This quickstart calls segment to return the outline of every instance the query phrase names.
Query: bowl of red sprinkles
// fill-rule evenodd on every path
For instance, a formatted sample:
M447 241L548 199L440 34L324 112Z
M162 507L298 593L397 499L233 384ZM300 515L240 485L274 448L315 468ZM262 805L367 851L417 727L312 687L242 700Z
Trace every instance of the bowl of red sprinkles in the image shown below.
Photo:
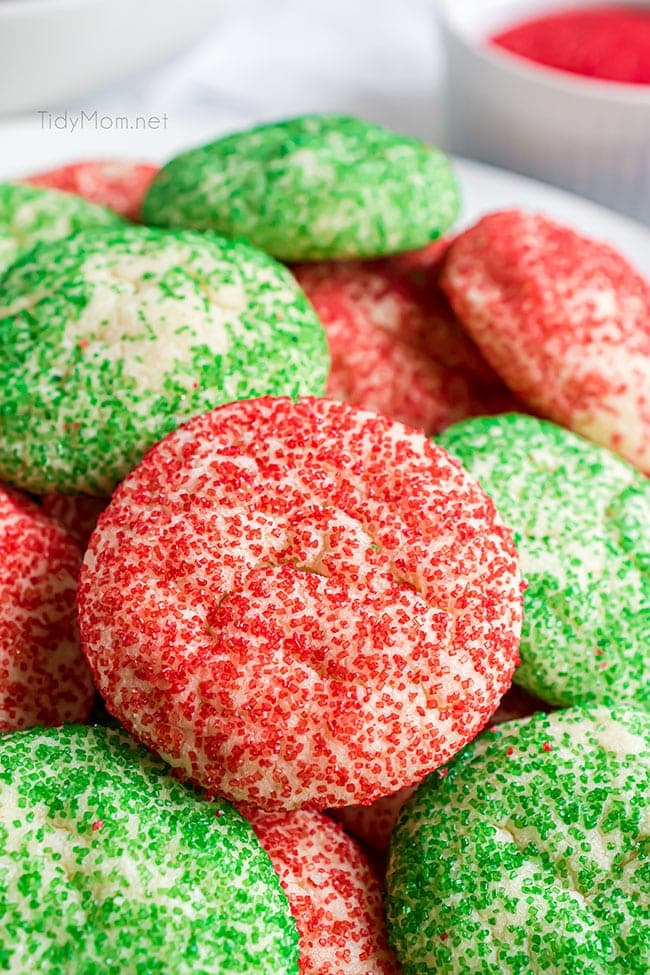
M448 87L447 112L449 141L455 152L502 166L576 192L614 208L644 223L650 223L650 1L603 3L596 0L438 0L438 13L446 54Z

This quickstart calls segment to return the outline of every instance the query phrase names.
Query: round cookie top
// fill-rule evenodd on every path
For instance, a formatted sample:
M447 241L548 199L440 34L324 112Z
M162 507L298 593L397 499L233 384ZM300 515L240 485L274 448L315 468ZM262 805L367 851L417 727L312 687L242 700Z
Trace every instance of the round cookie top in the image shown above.
M78 234L63 241L37 247L6 273L0 301L0 475L9 482L41 494L57 492L108 495L150 445L191 416L233 399L264 394L322 394L329 365L325 335L317 316L289 272L266 255L245 244L191 232L174 233L140 227L127 227L102 234Z
M393 836L387 878L387 913L389 934L407 975L475 975L645 975L650 964L650 880L645 863L650 835L650 716L633 710L576 708L501 725L484 733L443 770L430 776L403 809Z
M155 165L122 160L91 160L70 164L30 176L26 181L30 184L59 190L77 195L94 203L100 204L133 221L140 219L142 201L145 193L160 167Z
M611 449L650 475L650 284L611 246L582 236L542 216L515 210L493 213L455 239L450 248L441 281L462 324L502 379L532 411Z
M118 488L92 537L80 578L79 597L82 637L91 668L110 710L134 733L187 777L226 797L268 808L325 807L368 801L415 781L450 757L484 725L509 683L517 658L522 606L517 561L510 536L477 483L424 436L387 419L331 400L269 398L229 404L191 421L156 445Z
M298 972L297 931L276 874L249 825L225 800L204 801L175 780L166 768L119 731L96 727L67 726L49 731L38 729L0 738L0 962L12 972L37 971L43 975L149 973L153 975L203 973L267 975Z
M357 975L397 975L398 963L386 939L381 883L358 844L324 813L307 810L296 810L289 812L267 812L248 807L242 810L269 856L285 891L300 934L300 975L340 975L345 972Z
M18 256L38 242L59 240L81 231L122 226L125 222L114 213L107 209L66 193L22 184L0 183L0 273L12 264Z
M443 234L456 218L459 206L458 188L446 157L438 149L355 118L332 115L309 115L263 125L232 134L171 159L152 183L143 203L143 217L149 224L217 231L231 237L241 236L280 259L291 261L380 256L423 246Z
M602 702L614 705L622 701L650 708L650 688L647 677L648 611L650 604L650 481L611 453L553 424L528 416L509 414L463 421L441 434L437 441L461 461L494 500L505 523L512 527L523 574L527 582L520 665L513 680L552 706Z
M76 604L76 583L81 561L81 550L63 527L44 514L30 500L0 486L0 733L41 725L56 725L68 721L83 721L88 718L94 695L91 676L79 644Z

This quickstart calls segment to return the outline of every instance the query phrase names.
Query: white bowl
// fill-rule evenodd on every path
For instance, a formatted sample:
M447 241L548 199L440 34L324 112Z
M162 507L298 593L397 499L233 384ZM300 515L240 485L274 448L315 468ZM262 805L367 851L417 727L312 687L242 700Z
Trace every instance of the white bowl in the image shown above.
M77 98L130 73L167 57L199 37L221 12L225 0L117 0L0 0L0 113L45 109L66 99Z
M650 224L650 87L588 79L542 66L488 44L488 37L497 30L539 14L570 6L593 6L593 0L513 0L438 0L437 8L447 61L447 128L451 150L507 168L565 188L595 200ZM650 0L641 0L641 5L650 8Z

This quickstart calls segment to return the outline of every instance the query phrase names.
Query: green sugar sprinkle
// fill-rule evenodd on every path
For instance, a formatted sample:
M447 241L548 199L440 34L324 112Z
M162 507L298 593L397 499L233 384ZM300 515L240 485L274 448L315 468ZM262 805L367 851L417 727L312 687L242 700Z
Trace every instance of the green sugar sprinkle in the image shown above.
M403 809L392 839L387 879L387 914L390 938L408 975L646 975L650 968L650 716L642 711L576 708L502 725L481 735L452 761L445 776L431 774Z
M324 329L290 272L265 254L245 244L203 234L128 227L102 233L81 233L65 240L37 246L6 272L0 302L0 477L17 486L41 494L56 492L108 494L153 444L184 421L224 403L264 395L322 395L330 366Z
M551 705L566 706L579 703L628 703L650 709L650 687L646 660L650 637L650 480L606 450L548 422L514 413L495 417L474 419L456 424L438 437L436 441L457 457L494 500L505 523L513 529L523 575L529 585L524 595L524 622L521 647L522 663L513 680Z
M145 221L155 225L217 231L229 237L242 237L281 260L294 261L379 256L420 247L442 235L455 220L459 207L458 187L446 157L438 149L355 118L325 115L309 115L264 125L230 135L176 157L156 176L144 200L143 213Z
M0 971L46 975L222 975L283 975L298 972L298 934L285 896L270 862L248 823L224 800L206 801L171 777L168 768L119 731L70 725L57 729L34 729L0 738Z
M23 253L37 243L62 239L80 231L125 226L125 221L107 208L93 204L75 195L24 184L0 183L0 273Z

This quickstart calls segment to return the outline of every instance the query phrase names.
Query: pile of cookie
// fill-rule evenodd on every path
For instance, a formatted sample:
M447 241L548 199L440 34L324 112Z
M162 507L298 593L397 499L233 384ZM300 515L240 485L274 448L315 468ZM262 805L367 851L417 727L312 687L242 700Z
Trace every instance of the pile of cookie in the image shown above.
M0 188L0 971L54 975L201 973L280 975L470 975L642 975L650 967L650 677L650 287L620 254L538 214L500 211L453 237L460 192L447 158L433 147L346 116L307 116L239 132L180 155L163 167L83 162Z

